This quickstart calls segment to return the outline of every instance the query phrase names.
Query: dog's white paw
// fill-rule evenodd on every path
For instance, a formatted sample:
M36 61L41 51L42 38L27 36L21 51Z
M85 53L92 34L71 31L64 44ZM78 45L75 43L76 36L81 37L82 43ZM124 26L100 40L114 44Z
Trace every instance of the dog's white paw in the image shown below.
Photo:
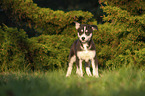
M94 75L94 77L99 78L99 75Z

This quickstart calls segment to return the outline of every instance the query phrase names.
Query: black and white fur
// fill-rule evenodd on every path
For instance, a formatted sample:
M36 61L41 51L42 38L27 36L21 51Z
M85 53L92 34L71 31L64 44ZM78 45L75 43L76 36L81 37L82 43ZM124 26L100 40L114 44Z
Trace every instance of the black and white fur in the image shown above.
M77 22L75 22L75 27L78 31L78 40L75 41L72 45L70 50L69 59L69 65L67 71L66 77L70 76L72 69L73 63L76 62L76 66L77 68L76 72L79 76L83 77L82 65L82 61L85 61L86 65L86 72L88 76L92 76L90 69L90 64L92 64L93 74L93 76L98 77L99 77L98 72L98 62L96 54L96 48L94 43L92 39L93 31L93 30L97 30L98 29L96 25L93 25L81 24Z

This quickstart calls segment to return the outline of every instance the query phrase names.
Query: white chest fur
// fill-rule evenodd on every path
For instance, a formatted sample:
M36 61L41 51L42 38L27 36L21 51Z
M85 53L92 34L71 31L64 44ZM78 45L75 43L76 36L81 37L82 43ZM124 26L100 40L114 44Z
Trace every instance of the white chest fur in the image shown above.
M93 59L94 58L96 53L94 49L93 51L91 50L85 50L83 51L78 51L77 54L78 58L86 61L87 62L91 59Z

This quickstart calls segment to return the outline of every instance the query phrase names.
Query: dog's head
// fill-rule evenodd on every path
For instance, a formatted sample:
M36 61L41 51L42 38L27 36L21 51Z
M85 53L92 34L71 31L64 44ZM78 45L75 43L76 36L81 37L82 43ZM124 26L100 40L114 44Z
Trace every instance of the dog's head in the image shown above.
M93 25L81 24L77 22L73 22L75 23L75 27L78 31L78 35L79 39L82 43L85 43L91 40L92 36L93 30L98 30L98 27L95 25Z

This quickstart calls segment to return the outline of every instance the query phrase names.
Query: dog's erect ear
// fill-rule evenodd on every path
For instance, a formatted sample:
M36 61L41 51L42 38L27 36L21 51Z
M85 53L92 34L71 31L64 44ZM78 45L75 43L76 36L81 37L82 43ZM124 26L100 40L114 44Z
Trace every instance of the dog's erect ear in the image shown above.
M91 25L92 29L94 30L98 30L98 27L95 25Z
M78 29L80 28L80 23L79 23L75 21L74 20L75 26L75 28Z

